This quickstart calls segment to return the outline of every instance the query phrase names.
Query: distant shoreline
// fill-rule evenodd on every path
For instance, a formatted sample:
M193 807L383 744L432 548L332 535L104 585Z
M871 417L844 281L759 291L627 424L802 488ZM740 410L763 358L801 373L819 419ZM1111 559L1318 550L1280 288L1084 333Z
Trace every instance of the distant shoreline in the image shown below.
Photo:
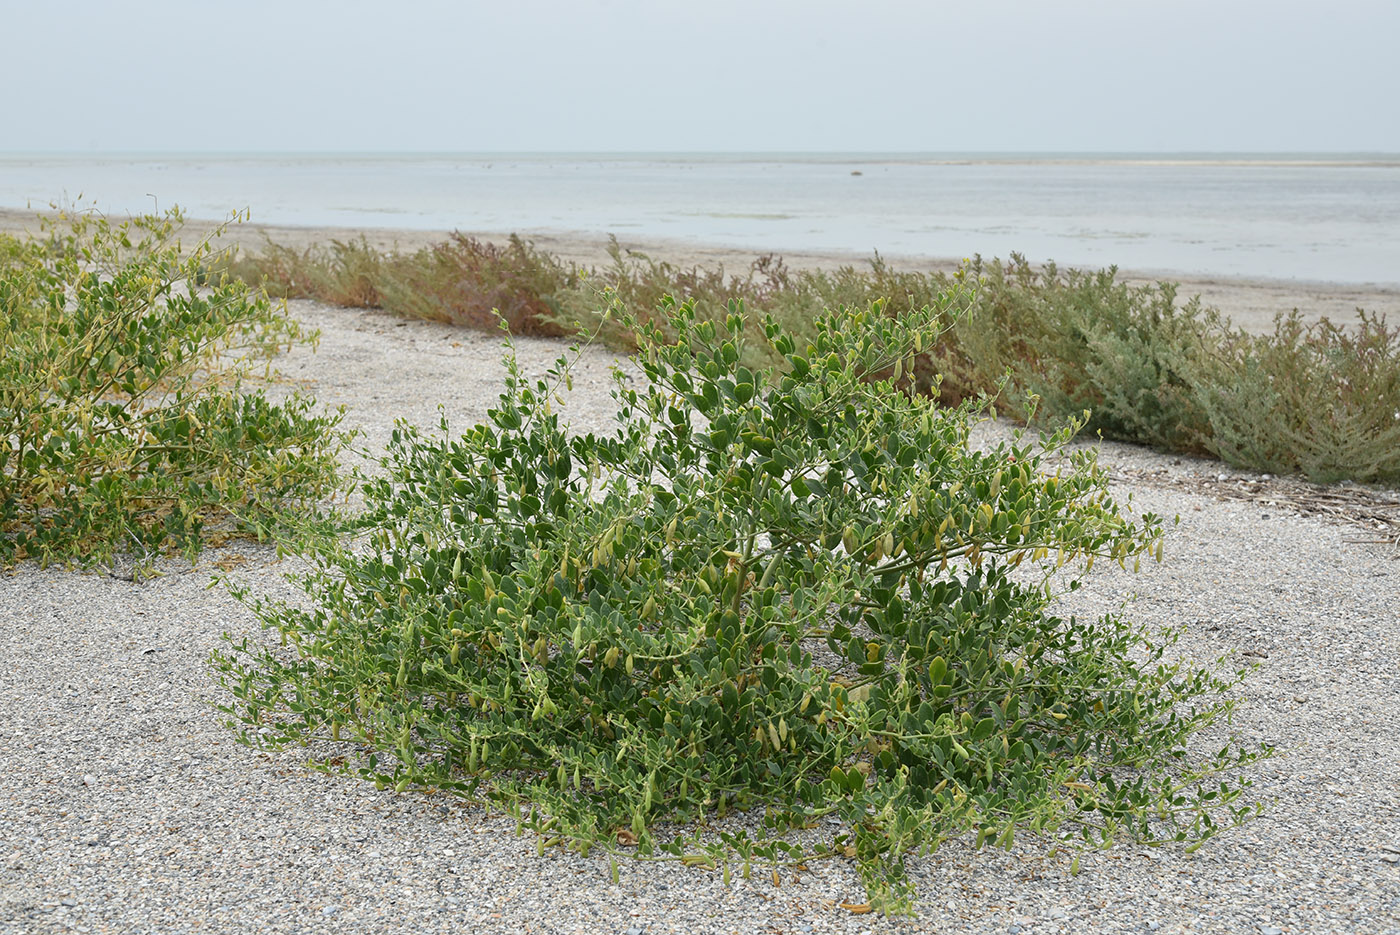
M1297 308L1306 321L1315 321L1324 317L1340 324L1356 324L1358 308L1385 315L1392 322L1400 323L1400 287L1176 272L1168 270L1122 270L1119 278L1131 282L1176 281L1182 301L1198 294L1204 304L1218 308L1235 324L1255 334L1271 330L1273 316ZM413 251L447 239L452 231L395 228L274 225L251 223L235 226L220 242L255 251L267 240L299 250L332 241L365 240L377 249ZM742 274L762 251L729 245L699 243L686 240L618 236L621 247L681 266L723 267L728 271ZM602 232L519 232L522 238L567 261L590 267L607 263L608 236ZM833 270L842 266L865 266L873 256L870 252L806 250L781 252L782 259L792 268ZM957 268L962 259L881 254L894 268L923 271L950 271ZM19 235L38 231L38 212L0 207L0 233ZM185 230L196 237L204 236L221 222L188 218ZM506 241L511 231L461 231L467 235L494 242Z
M512 160L689 161L697 159L731 162L790 162L939 165L1020 164L1212 166L1219 165L1400 168L1400 152L1370 151L1340 152L1280 152L1146 151L1141 152L1049 151L1043 152L955 151L937 152L715 151L383 151L246 151L0 151L0 161L166 160L170 161L243 160L333 160L362 161L413 159Z

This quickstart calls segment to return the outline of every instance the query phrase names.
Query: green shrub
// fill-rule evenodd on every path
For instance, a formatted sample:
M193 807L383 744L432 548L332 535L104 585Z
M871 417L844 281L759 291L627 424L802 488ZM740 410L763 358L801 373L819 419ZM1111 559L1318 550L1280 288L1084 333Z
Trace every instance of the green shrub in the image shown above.
M966 275L977 283L977 301L972 316L958 331L957 340L969 370L987 377L1004 372L1011 373L1009 403L1029 394L1036 397L1040 416L1055 423L1089 409L1088 429L1108 437L1176 451L1203 451L1208 429L1190 386L1191 367L1206 347L1210 327L1219 323L1218 313L1202 309L1196 299L1179 309L1174 284L1135 286L1116 281L1116 270L1061 271L1052 262L1037 270L1014 253L1009 263L974 261ZM1013 406L1020 417L1031 415L1024 407ZM976 389L990 392L985 383Z
M1232 464L1275 473L1301 473L1322 484L1343 479L1400 486L1400 327L1388 327L1384 320L1361 312L1361 327L1351 331L1325 321L1305 326L1296 312L1276 317L1273 335L1256 337L1220 326L1207 352L1192 360L1191 390L1210 427L1204 445L1214 454Z
M280 405L242 387L253 361L231 362L230 354L269 353L303 336L297 326L240 283L221 282L203 290L196 286L209 254L205 243L186 256L173 240L180 220L178 211L112 226L101 216L60 217L44 241L0 240L0 509L0 565L25 559L87 563L129 550L142 560L171 549L195 555L212 523L237 520L229 530L255 534L286 518L290 510L326 494L336 480L337 416L316 415L311 400L297 395Z
M759 332L784 371L748 368L742 305L721 322L699 321L692 305L661 305L666 330L633 321L645 386L617 377L617 432L574 436L561 416L569 359L532 385L509 353L507 386L489 421L454 439L400 426L349 544L323 547L302 583L310 602L248 601L289 650L241 639L214 657L232 725L246 742L315 743L321 763L399 790L422 786L482 797L513 810L545 846L624 848L709 866L853 857L880 909L909 907L903 859L958 834L1009 847L1017 832L1039 835L1047 848L1105 846L1117 837L1196 844L1253 813L1235 770L1268 753L1223 743L1216 754L1187 753L1188 740L1232 710L1224 695L1243 676L1190 665L1122 616L1065 620L1052 613L1052 574L1102 560L1128 565L1162 549L1160 520L1121 512L1090 452L1064 453L1073 428L979 452L968 445L974 406L949 409L907 391L909 362L943 335L959 298L945 294L935 306L892 317L881 306L822 315L801 345L769 318ZM751 814L738 825L721 820L734 808Z

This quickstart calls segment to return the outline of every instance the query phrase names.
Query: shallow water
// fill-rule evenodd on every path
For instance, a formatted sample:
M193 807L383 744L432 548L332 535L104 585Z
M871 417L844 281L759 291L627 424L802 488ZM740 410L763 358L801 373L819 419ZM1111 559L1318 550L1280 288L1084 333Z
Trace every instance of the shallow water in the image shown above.
M924 257L1003 256L1017 250L1033 260L1187 275L1212 275L1400 285L1400 155L1127 156L1022 155L484 155L134 155L0 156L0 207L39 209L54 201L92 203L116 214L181 204L192 217L214 218L250 206L254 221L270 224L600 234L643 240L659 238L775 251L828 250Z

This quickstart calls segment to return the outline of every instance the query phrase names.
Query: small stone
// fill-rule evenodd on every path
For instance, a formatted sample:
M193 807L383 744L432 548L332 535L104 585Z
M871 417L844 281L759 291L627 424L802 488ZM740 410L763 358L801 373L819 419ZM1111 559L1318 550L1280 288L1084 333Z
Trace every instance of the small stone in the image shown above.
M1308 701L1308 697L1305 695L1294 695L1293 700L1297 703L1305 703Z
M321 913L323 916L330 917L334 916L340 912L342 907L338 905L328 905L322 908Z
M78 904L76 900L72 898L65 898L61 900L61 905L68 907L76 907Z
M1381 844L1381 850L1395 854L1400 854L1400 846L1389 844Z
M1282 929L1274 926L1262 926L1260 930L1261 935L1283 935Z
M91 774L85 774L82 778L82 782L84 786L93 787L97 786L97 778Z
M1011 935L1018 935L1022 931L1022 927L1018 924L1012 924L1008 930Z
M1161 928L1161 923L1156 921L1150 921L1146 924L1146 928L1150 931L1155 931Z
M1393 864L1400 863L1400 854L1382 854L1380 860Z

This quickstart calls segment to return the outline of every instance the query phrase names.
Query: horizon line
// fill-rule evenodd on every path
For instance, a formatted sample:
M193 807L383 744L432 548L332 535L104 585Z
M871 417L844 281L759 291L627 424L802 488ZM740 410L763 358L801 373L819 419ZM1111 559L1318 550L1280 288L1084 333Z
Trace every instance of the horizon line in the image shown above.
M124 156L147 155L184 156L589 156L836 156L863 157L892 156L986 157L991 156L1115 156L1119 157L1160 156L1194 157L1201 156L1312 156L1400 156L1400 151L1355 149L978 149L865 149L858 150L784 149L731 150L727 149L479 149L183 149L85 148L81 149L0 149L0 156Z

